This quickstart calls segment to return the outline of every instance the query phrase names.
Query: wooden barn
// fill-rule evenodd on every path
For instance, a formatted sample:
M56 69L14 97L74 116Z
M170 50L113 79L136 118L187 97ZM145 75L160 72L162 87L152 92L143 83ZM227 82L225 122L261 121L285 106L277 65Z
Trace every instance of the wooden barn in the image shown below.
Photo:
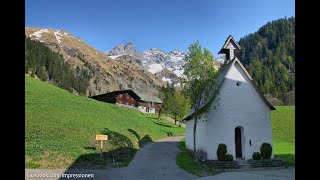
M156 113L160 110L162 102L158 97L148 95L134 92L133 90L118 90L120 91L115 91L108 93L98 95L90 97L99 101L101 101L114 104L120 106L122 106L138 110L144 113Z

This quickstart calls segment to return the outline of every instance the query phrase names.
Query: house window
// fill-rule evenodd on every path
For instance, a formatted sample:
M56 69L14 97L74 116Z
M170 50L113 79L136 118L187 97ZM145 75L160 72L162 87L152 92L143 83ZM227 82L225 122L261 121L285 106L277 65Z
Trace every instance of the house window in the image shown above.
M239 81L235 84L238 86L242 85L241 84L241 82Z

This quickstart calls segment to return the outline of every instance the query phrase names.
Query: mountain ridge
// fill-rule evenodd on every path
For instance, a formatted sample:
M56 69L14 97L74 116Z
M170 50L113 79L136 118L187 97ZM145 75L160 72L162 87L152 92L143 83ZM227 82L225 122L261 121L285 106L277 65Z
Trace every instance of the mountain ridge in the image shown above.
M164 81L175 84L179 86L180 79L183 75L183 67L185 63L183 59L187 52L177 49L167 52L159 48L151 48L142 52L136 50L133 43L130 41L125 45L121 44L116 46L109 51L107 50L105 54L111 58L116 59L123 55L128 55L138 59L142 61L142 66L148 70L148 71ZM221 62L214 60L217 69L221 68L220 67L220 63Z
M62 55L66 62L70 64L74 71L76 71L77 67L82 67L88 62L92 67L89 73L94 75L90 79L88 89L86 95L89 96L101 94L117 90L126 89L131 89L151 95L157 95L159 86L163 86L164 82L141 66L136 64L128 66L127 62L121 62L115 61L103 53L88 44L82 40L63 30L48 28L39 28L25 27L25 35L32 40L38 41L44 44L53 51Z

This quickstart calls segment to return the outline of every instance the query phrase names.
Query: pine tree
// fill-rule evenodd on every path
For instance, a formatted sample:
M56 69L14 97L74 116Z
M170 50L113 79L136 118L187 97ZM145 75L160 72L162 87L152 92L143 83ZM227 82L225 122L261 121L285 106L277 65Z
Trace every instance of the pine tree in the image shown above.
M252 76L258 87L264 94L271 94L275 97L279 98L284 101L287 93L291 91L295 88L294 78L295 74L295 17L290 18L284 18L270 22L263 26L255 33L247 35L243 38L240 39L239 44L242 48L237 55Z

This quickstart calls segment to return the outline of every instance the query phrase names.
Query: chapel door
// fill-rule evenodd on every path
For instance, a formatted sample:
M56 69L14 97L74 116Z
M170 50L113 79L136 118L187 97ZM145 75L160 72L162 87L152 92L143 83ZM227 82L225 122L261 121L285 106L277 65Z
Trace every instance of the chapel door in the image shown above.
M241 138L241 131L239 127L238 126L235 130L235 142L236 154L236 158L240 158L242 157L242 153Z

